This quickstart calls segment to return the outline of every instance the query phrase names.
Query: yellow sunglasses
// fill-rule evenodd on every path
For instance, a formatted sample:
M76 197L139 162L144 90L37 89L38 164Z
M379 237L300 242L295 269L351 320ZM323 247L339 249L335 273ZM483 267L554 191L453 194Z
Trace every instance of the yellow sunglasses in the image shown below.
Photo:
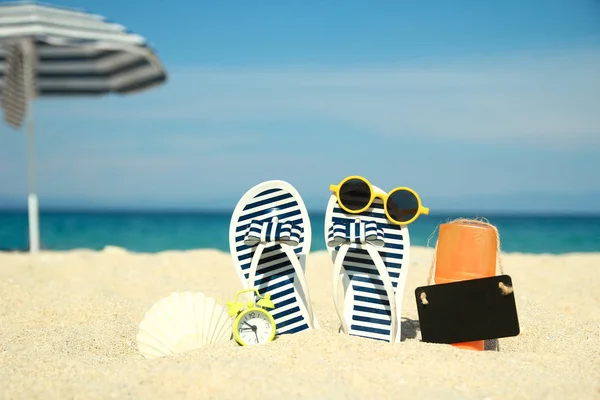
M415 221L420 214L429 215L429 208L423 207L419 195L412 189L405 187L398 187L393 189L386 194L380 194L375 192L370 182L362 176L349 176L344 179L337 185L330 185L330 190L336 195L339 205L345 212L353 214L358 214L366 211L377 197L382 198L386 217L392 222L401 225L406 225Z

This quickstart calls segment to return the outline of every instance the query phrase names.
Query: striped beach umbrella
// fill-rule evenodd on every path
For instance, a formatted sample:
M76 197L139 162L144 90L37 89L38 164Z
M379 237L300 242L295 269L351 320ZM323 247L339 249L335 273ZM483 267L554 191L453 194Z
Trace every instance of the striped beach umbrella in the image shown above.
M27 119L28 153L28 170L29 247L31 252L39 252L39 236L38 203L35 187L34 137L32 111L32 101L39 96L98 96L114 93L124 95L141 92L166 82L167 76L165 69L145 38L130 32L122 25L109 21L102 16L77 10L30 2L0 3L0 101L4 114L4 120L11 128L20 129Z

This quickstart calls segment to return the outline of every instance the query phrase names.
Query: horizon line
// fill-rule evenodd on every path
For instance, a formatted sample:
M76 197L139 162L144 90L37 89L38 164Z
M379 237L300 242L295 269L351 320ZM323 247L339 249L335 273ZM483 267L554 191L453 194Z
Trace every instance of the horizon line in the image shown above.
M182 208L144 207L137 208L129 207L58 207L46 207L38 209L41 215L47 213L52 214L56 213L79 214L185 214L211 214L215 215L222 214L230 214L234 211L229 209L209 208ZM430 212L427 216L471 216L476 215L480 217L485 217L482 213L492 216L549 216L553 217L562 216L593 217L600 217L600 211L551 210L542 210L538 211L526 210L509 210L495 209L473 211L448 209ZM27 214L28 210L26 207L0 207L0 213L22 213ZM318 210L307 208L308 214L324 215L326 210Z

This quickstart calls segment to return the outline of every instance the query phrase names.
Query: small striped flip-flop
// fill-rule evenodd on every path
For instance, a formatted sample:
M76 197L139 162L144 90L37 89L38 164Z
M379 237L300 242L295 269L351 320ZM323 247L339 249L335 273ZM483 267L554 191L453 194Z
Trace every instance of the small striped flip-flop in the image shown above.
M327 248L333 262L333 291L335 307L341 322L341 332L345 334L386 341L393 343L401 341L401 321L402 299L409 266L409 255L410 241L407 227L390 223L386 217L381 199L377 197L369 209L359 214L348 214L339 207L336 196L332 195L328 203L325 218L325 237ZM343 289L343 304L338 301L338 287L341 278ZM376 193L384 193L381 189L373 186Z
M303 201L296 189L285 181L273 180L261 183L248 190L242 197L235 208L231 219L229 236L231 253L236 271L244 289L256 288L260 294L269 293L276 308L269 310L275 321L277 334L290 334L320 327L313 312L305 276L306 260L310 250L312 234L309 216Z

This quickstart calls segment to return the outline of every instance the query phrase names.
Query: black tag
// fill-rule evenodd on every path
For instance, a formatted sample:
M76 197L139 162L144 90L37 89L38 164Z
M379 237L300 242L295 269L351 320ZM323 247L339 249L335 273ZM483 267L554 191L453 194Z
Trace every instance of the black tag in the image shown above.
M415 291L422 341L426 342L447 344L516 336L520 333L516 306L511 277L507 275L501 275L492 277L419 287Z

